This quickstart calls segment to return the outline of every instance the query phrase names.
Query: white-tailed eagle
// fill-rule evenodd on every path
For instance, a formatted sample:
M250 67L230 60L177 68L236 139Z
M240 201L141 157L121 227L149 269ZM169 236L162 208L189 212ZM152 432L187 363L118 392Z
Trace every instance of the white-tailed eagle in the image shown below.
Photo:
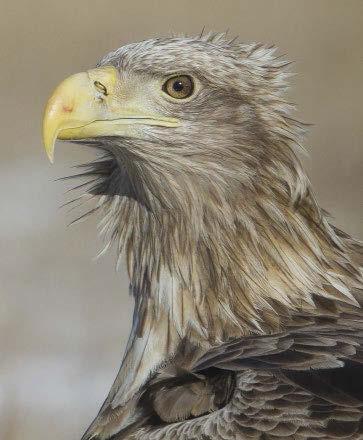
M363 439L362 345L363 341L361 247L358 242L332 225L319 204L297 156L305 126L292 117L290 104L284 98L287 77L286 62L275 55L275 49L258 44L241 44L222 35L159 38L125 46L105 56L96 68L69 77L56 88L46 107L43 131L45 148L52 161L55 139L71 140L98 150L102 154L82 170L90 178L87 193L99 201L94 209L102 211L101 230L126 262L135 308L130 336L119 373L103 406L82 439L191 440Z

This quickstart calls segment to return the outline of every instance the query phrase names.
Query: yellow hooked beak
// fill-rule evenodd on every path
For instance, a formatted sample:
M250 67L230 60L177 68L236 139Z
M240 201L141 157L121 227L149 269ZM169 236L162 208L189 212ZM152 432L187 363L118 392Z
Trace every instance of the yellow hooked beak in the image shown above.
M49 160L53 163L55 141L59 139L64 140L75 140L106 136L122 136L139 137L140 133L137 129L137 124L155 125L173 127L179 125L178 120L154 114L144 108L142 97L128 99L121 82L118 70L112 66L106 66L73 75L64 80L55 90L46 105L43 122L43 141Z

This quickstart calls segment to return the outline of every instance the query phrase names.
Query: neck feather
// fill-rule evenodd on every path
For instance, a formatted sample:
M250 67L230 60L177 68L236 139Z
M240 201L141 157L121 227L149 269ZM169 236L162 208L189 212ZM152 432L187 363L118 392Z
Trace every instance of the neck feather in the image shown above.
M188 216L165 212L155 214L133 200L122 197L115 197L104 200L108 212L105 223L104 232L114 238L116 234L119 254L125 256L133 293L138 309L154 315L156 320L166 313L181 338L188 334L199 340L225 340L236 335L279 330L294 312L314 310L316 297L330 298L356 305L352 290L352 278L359 280L358 267L354 260L353 241L330 225L325 215L316 203L308 183L304 183L293 199L288 189L276 198L275 189L264 190L255 188L223 206L204 204L202 210L190 211Z

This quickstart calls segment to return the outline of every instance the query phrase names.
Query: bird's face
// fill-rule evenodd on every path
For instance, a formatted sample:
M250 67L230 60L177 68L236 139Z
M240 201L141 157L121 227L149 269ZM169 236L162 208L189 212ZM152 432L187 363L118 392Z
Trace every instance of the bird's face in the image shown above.
M230 189L233 183L251 180L260 165L262 128L266 126L261 120L260 101L270 95L276 71L261 67L270 55L266 49L260 54L259 65L256 61L256 53L248 46L234 46L231 42L194 38L172 38L148 41L123 47L107 55L96 68L69 77L58 86L48 102L44 116L43 135L46 151L52 162L55 139L80 141L100 147L108 152L111 157L107 163L110 170L107 182L98 188L96 193L130 195L130 191L120 186L125 185L133 188L132 193L157 198L162 205L162 200L179 199L177 194L203 187L207 192L216 185ZM263 76L269 72L269 82Z

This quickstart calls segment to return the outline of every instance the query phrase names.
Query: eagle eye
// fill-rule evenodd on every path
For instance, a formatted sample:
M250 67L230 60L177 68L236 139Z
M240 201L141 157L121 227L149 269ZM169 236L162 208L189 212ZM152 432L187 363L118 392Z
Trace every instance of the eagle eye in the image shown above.
M98 81L94 81L94 85L99 92L106 96L108 95L107 89L102 83Z
M168 79L163 86L163 91L173 98L178 99L184 99L189 97L193 94L194 88L194 84L193 80L190 76L186 75L179 75Z

